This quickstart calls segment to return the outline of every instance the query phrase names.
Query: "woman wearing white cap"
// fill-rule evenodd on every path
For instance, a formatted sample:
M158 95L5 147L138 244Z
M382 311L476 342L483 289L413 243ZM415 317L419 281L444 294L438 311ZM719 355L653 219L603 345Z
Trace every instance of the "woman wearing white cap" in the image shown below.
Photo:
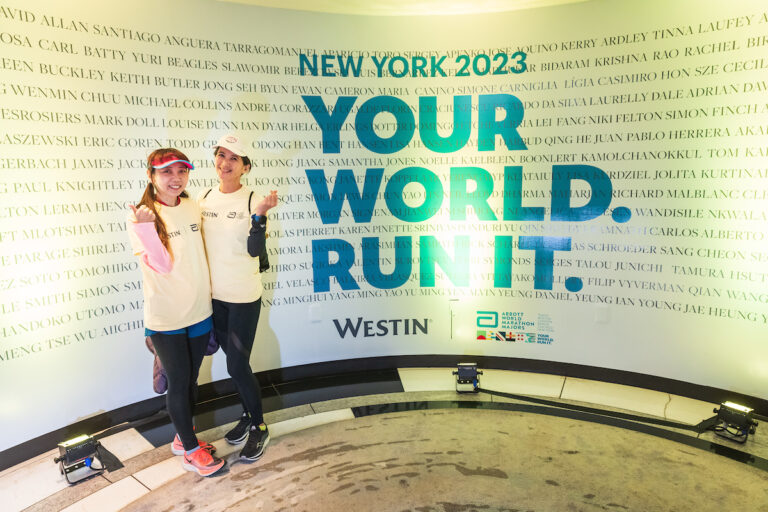
M277 192L273 190L263 199L256 199L252 190L241 184L241 177L252 169L244 143L238 136L230 134L221 137L214 149L215 168L219 178L219 186L202 191L198 199L202 214L202 228L211 276L213 312L213 326L216 337L226 355L227 369L237 388L245 410L239 424L224 437L231 444L237 444L249 438L239 455L242 459L255 460L261 457L269 440L269 431L264 423L260 387L250 366L250 356L260 313L262 289L259 256L264 249L267 211L277 205Z
M184 154L174 148L163 148L150 153L147 162L148 184L138 206L132 205L127 224L133 250L139 258L143 278L145 335L150 337L168 377L167 410L178 433L172 445L172 452L182 456L182 466L203 476L210 476L224 466L224 461L212 455L215 449L212 445L198 440L194 432L192 408L197 388L196 383L212 328L212 308L209 300L210 288L203 242L200 233L201 213L197 204L186 195L185 188L193 166Z

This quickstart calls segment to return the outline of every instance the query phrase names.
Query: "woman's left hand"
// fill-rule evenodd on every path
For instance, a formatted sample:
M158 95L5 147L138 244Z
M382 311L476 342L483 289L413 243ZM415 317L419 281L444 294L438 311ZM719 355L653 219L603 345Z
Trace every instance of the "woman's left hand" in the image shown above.
M261 216L266 214L269 210L277 205L278 201L277 190L272 190L269 194L262 199L256 206L255 210L255 214Z

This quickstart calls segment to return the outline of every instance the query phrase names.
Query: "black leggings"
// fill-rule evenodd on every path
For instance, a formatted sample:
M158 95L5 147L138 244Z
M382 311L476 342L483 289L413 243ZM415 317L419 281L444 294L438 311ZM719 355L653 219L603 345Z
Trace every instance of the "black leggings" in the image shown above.
M250 357L260 313L261 299L251 303L230 303L213 299L213 321L215 336L226 355L227 369L236 386L245 410L249 413L253 425L257 425L263 422L263 411L259 384L250 366Z
M156 333L150 336L156 352L167 374L168 386L166 400L167 410L186 452L199 446L193 427L193 407L197 397L197 379L211 333L191 338L187 338L187 334L170 334Z

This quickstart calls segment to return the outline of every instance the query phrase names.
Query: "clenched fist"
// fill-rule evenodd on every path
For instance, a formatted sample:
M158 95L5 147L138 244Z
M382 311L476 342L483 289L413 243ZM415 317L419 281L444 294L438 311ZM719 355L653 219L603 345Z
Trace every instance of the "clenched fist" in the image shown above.
M272 190L269 195L265 196L256 206L255 210L255 214L260 216L265 215L268 210L275 207L278 201L277 190Z
M154 222L156 218L154 213L145 205L141 205L138 209L133 205L129 205L134 214L136 219L136 222L139 223Z

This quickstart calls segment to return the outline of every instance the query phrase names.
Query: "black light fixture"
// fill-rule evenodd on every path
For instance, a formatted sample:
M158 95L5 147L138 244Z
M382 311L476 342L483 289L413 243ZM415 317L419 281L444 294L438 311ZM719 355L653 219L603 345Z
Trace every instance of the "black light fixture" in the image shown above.
M758 422L753 419L753 409L728 401L721 404L720 408L712 410L717 414L718 424L714 426L714 432L720 436L741 443L745 443L750 433L754 435Z
M457 371L453 371L453 375L456 375L456 391L459 393L478 393L479 381L478 375L483 375L482 371L477 369L477 363L459 363L457 366Z
M72 439L59 443L59 456L53 460L60 465L60 470L69 484L73 484L90 477L103 472L105 468L98 449L101 444L91 436L87 435L82 435ZM98 461L98 465L93 465L94 461Z

